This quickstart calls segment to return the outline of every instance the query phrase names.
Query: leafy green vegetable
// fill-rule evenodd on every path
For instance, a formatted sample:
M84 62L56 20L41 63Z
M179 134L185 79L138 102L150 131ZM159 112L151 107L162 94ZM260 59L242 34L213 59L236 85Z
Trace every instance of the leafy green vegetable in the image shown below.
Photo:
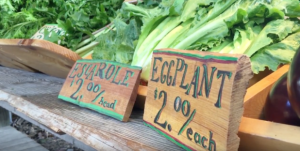
M14 9L12 2L9 0L2 0L1 2L0 0L0 4L1 8L0 6L1 12L5 12L5 11L9 12L13 11L11 12L15 11L15 7Z
M204 9L208 12L203 13L202 11L200 12L204 14L196 13L201 16L197 18L195 25L188 33L189 34L193 33L196 30L201 26L204 24L217 17L225 11L231 6L233 6L232 4L236 2L237 0L212 0L208 1L205 1L204 8L200 8L203 9ZM207 6L208 5L210 5L208 4L213 4L210 8L208 11ZM233 9L238 7L232 7ZM232 12L234 11L229 11ZM238 4L237 2L236 4ZM213 2L215 3L212 3Z
M240 54L244 54L245 52L251 44L254 39L255 41L255 39L262 30L263 27L260 25L258 25L254 22L256 21L249 21L246 25L245 23L245 27L240 27L235 29L235 32L232 43L231 45L228 45L224 48L217 50L221 53L231 53Z
M285 15L291 18L295 18L300 16L300 8L299 1L295 0L272 0L271 3L272 6L276 7L285 12Z
M146 0L140 1L136 4L132 4L121 0L110 0L106 1L102 0L25 0L2 0L0 3L0 11L2 15L0 17L0 38L18 38L31 37L39 28L45 24L58 24L67 34L58 36L54 33L49 31L45 31L47 40L57 43L61 41L61 45L65 46L73 50L81 56L85 56L93 53L93 59L99 59L110 60L142 67L141 79L147 81L149 77L150 68L153 50L157 49L166 48L206 51L235 54L244 54L251 58L252 66L252 70L256 73L262 71L267 67L275 71L280 63L289 63L295 51L296 47L299 47L300 18L300 5L299 0L290 0L286 1L280 0L170 0Z
M12 14L12 13L20 11L21 8L25 5L27 5L32 2L32 0L28 0L28 2L23 0L1 0L0 3L0 10L1 14L0 19L3 17L2 13L7 14Z
M0 38L11 39L20 38L28 39L34 35L40 28L46 24L58 24L67 34L45 39L55 43L61 41L60 45L64 46L74 51L78 49L83 53L89 53L88 50L91 50L96 43L92 41L98 36L97 31L111 22L117 16L117 11L121 6L124 0L0 0ZM80 47L86 48L84 50Z
M45 35L44 40L45 40L55 43L61 43L59 41L59 37L58 33L57 33L54 31L52 31L44 30L44 37Z
M291 62L293 58L295 53L299 47L300 45L300 32L296 32L283 40L277 43L268 46L261 49L255 54L251 57L251 63L253 72L257 74L260 70L261 71L265 70L265 66L272 70L275 71L281 63L286 64Z
M55 22L55 17L58 10L56 7L51 7L54 5L50 1L34 0L36 1L30 0L25 1L27 2L16 0L11 1L9 0L4 1L0 2L0 14L1 12L0 21L0 38L8 39L23 38L30 38L40 28L47 23L51 23Z
M99 59L108 60L114 61L122 63L129 64L131 63L134 51L135 45L134 41L135 42L138 38L140 28L139 27L137 21L133 19L127 24L121 20L117 19L113 21L115 28L114 30L110 29L109 30L109 31L101 36L99 36L96 40L99 44L93 49L95 53L91 56L95 59Z
M64 1L60 0L56 0L57 6L62 6L58 15L57 22L59 27L61 27L69 35L61 37L62 43L61 45L65 46L73 50L78 49L78 44L83 40L85 36L93 37L92 33L97 30L105 26L111 22L116 15L116 10L120 8L124 0L68 0Z
M133 40L136 46L125 49L134 52L132 59L131 65L143 67L141 79L147 81L149 77L150 68L153 49L169 48L193 50L217 52L221 53L244 54L249 56L253 61L253 71L257 73L268 67L272 69L280 63L288 62L288 58L292 55L292 49L286 50L286 57L271 60L274 54L270 55L276 48L280 52L279 42L294 41L287 38L299 31L299 23L295 18L300 16L299 13L300 4L298 0L291 0L287 1L277 0L268 1L264 0L192 0L147 0L143 2L139 1L137 5L124 2L119 13L120 17L127 25L130 19L140 20L142 24L140 26L140 33L137 40ZM266 61L260 66L254 61L265 57L267 52L270 58L266 58ZM115 45L107 42L107 50L115 52L110 45ZM95 54L101 55L100 51L95 49ZM110 37L107 35L103 35L103 39ZM104 48L101 52L104 53Z
M248 48L244 53L250 57L255 53L255 52L264 47L275 42L281 41L282 40L287 36L292 33L300 27L299 25L292 21L280 19L281 20L276 20L269 22L259 34L256 38L255 36L253 40L252 38L252 42Z

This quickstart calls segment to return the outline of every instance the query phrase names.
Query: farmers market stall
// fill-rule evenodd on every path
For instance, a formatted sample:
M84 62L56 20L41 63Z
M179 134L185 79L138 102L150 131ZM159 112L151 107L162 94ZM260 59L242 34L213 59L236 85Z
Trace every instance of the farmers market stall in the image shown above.
M257 150L286 150L295 151L300 149L300 142L297 136L300 132L300 108L298 87L300 48L300 4L298 0L281 1L277 0L194 0L163 0L125 1L121 0L107 1L78 1L74 0L32 1L8 1L0 2L0 96L0 107L22 117L85 150L207 150L211 151L224 150L252 151ZM7 125L8 113L0 109L0 125Z

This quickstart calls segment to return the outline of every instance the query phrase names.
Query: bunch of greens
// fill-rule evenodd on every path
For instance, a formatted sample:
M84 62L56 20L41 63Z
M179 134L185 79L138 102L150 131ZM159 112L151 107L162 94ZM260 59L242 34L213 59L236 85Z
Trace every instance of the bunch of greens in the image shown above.
M105 28L97 34L101 35L97 37L94 42L86 46L79 50L79 52L84 51L88 52L83 55L84 57L88 54L92 54L92 59L98 59L114 61L127 64L131 64L135 50L139 37L141 33L141 29L144 23L143 21L143 17L135 14L133 15L125 10L121 9L117 11L117 17L113 21L110 26ZM160 3L160 1L145 0L136 4L136 6L143 7L143 9L149 9L156 8ZM122 5L134 5L129 3L125 3ZM126 8L125 6L121 8Z
M105 33L102 35L98 37L96 41L99 43L94 49L93 58L95 58L105 60L110 60L123 63L129 64L132 62L132 58L134 53L135 45L136 47L136 42L140 33L139 23L136 19L131 19L128 24L127 23L119 19L115 19L113 23L114 28L109 30Z
M134 52L132 59L131 65L143 67L141 78L146 81L148 81L152 54L153 50L163 48L169 48L204 51L210 51L222 53L245 54L251 58L253 72L257 73L264 70L267 67L275 71L280 63L289 63L294 55L296 48L300 46L300 41L299 37L300 29L298 16L300 18L300 4L298 0L290 0L286 1L280 0L188 0L166 0L158 1L148 0L135 5L125 2L121 9L123 21L129 24L128 20L133 19L141 21L139 39L132 38L131 43L135 44L134 49L127 49ZM94 48L94 58L101 56L101 52L107 54L111 51L116 52L116 50L106 49L106 52L100 51ZM154 4L157 6L149 7L148 4ZM102 39L105 39L105 35L102 35ZM113 57L109 59L116 60Z
M62 40L62 45L73 50L76 50L88 43L92 42L95 38L96 31L109 24L117 16L116 12L121 6L124 0L63 0L54 0L58 6L62 6L58 15L57 23L59 28L60 26L68 35L59 38ZM86 40L84 43L78 44L83 40ZM87 41L88 36L90 38Z
M58 39L51 41L61 41L60 45L64 46L74 51L85 45L93 42L97 35L97 31L111 22L116 16L116 12L121 6L124 0L0 0L0 38L9 39L13 39L18 38L23 39L30 39L40 28L46 24L56 24L67 33L61 36L53 35Z
M25 38L29 38L35 34L44 24L49 23L54 23L56 19L58 9L53 2L45 0L5 0L0 2L0 38L6 39Z

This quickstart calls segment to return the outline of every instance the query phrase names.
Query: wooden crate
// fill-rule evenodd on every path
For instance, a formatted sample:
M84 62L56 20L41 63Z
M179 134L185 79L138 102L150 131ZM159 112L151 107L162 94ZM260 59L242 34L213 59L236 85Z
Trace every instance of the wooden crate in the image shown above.
M273 84L284 74L288 71L290 65L285 65L280 68L253 85L248 89L244 101L244 108L245 108L242 121L239 130L239 137L241 138L240 147L241 151L275 151L286 151L284 150L293 151L300 151L300 141L299 137L300 131L300 127L283 124L267 121L261 120L260 118L262 115L263 110L266 100L268 94Z

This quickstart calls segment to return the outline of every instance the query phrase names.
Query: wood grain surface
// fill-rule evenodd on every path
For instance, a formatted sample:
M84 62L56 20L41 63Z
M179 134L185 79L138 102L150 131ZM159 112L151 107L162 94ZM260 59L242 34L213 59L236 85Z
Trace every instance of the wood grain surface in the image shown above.
M74 52L66 48L44 40L30 39L0 39L0 65L12 68L25 70L27 71L44 73L49 75L62 78L66 78L67 75L75 62L82 58Z
M37 142L29 137L25 134L19 131L15 128L10 126L5 126L7 127L0 127L0 151L48 151L47 149Z
M169 150L176 151L183 150L171 142L151 129L144 125L142 118L143 112L142 110L134 110L128 122L124 123L108 116L100 114L94 111L80 107L76 105L60 100L57 97L64 82L64 79L57 78L43 74L35 73L3 67L0 67L0 100L7 102L17 110L36 121L48 127L54 127L72 136L97 150L120 150L124 151L135 150Z
M242 121L239 130L239 136L241 139L239 150L240 151L299 151L300 147L299 135L296 135L300 133L300 127L277 123L262 120L244 117L243 116Z
M266 102L267 95L268 95L271 88L276 81L289 70L289 65L285 65L281 67L274 72L270 74L263 79L253 85L249 88L247 90L246 97L245 95L244 102L244 108L245 108L243 116L251 118L259 119L262 115L262 112Z
M138 67L131 66L124 64L102 60L88 60L78 60L70 71L68 76L59 94L58 98L78 105L82 107L86 107L98 112L112 117L117 119L121 121L127 122L132 111L136 99L138 87L140 80L140 74L142 68Z
M231 151L238 150L240 140L237 135L239 126L243 112L243 101L249 81L253 75L249 57L242 55L234 55L194 51L190 51L170 49L162 49L153 51L153 56L149 78L144 115L144 119L151 128L160 132L165 136L180 146L188 150L192 150Z
M54 127L81 141L97 150L169 150L176 151L182 149L176 145L143 124L143 111L135 109L131 115L129 122L125 123L90 110L79 107L76 105L56 99L64 81L63 79L56 78L51 76L3 67L0 67L0 100L9 103L17 111L48 127ZM239 146L239 151L255 151L259 150L264 151L286 150L293 151L297 151L300 146L299 138L295 134L300 133L300 127L281 124L251 118L243 117L239 129L238 135L241 139ZM254 95L259 99L259 95L252 94L254 100ZM142 87L140 90L146 90L146 87ZM264 79L259 82L265 82ZM249 92L245 95L250 95ZM270 80L274 81L275 79Z

